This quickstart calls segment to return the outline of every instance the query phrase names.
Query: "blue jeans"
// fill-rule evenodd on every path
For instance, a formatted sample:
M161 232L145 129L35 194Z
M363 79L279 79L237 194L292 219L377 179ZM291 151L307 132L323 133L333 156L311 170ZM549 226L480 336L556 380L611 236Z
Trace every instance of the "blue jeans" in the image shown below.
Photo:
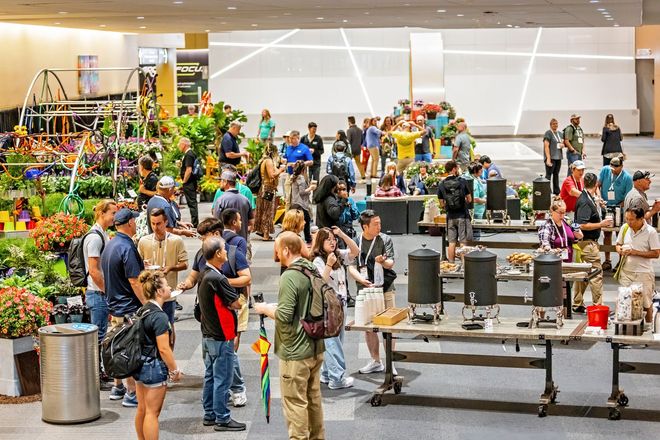
M325 340L325 350L324 360L321 369L321 378L328 381L333 384L339 384L343 379L346 369L345 355L343 349L343 344L345 333L343 325L341 331L337 337L331 338ZM347 316L347 308L345 303L344 306L344 315Z
M209 338L203 338L203 345L206 351L206 355L204 360L205 370L202 401L203 401L204 419L209 420L213 420L217 423L227 423L230 419L230 412L227 402L230 386L232 381L233 373L234 341L219 341Z
M571 171L571 164L577 160L581 160L583 158L582 157L580 153L576 153L568 152L567 150L566 157L567 155L568 171L567 176L569 176L573 173Z
M241 393L246 391L245 382L240 369L240 365L237 353L234 351L233 368L233 376L232 383L230 388L232 393Z
M415 162L421 162L432 163L432 154L430 153L424 153L422 154L415 154Z
M109 312L108 307L107 298L103 292L91 290L87 290L85 294L85 301L90 313L91 323L98 327L98 341L101 343L107 332Z

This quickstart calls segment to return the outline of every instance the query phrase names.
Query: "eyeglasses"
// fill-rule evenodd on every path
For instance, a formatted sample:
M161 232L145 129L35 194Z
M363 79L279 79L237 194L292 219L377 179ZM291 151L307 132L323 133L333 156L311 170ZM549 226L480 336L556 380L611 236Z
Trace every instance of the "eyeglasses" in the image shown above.
M564 210L562 211L553 211L556 213L561 215L565 215L566 213L566 211Z
M345 191L348 189L345 187L338 187L338 191Z

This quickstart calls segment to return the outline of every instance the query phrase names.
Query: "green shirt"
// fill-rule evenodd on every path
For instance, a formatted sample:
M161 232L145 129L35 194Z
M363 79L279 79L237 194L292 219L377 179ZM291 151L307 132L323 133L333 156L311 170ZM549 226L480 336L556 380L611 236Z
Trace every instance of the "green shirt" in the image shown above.
M241 183L237 181L236 187L241 195L245 196L250 202L252 209L256 209L256 200L253 194L249 188ZM215 204L216 200L225 192L221 189L218 189L215 194L213 202Z
M579 126L576 127L572 125L570 125L565 128L564 133L564 139L568 140L576 151L577 153L581 154L583 153L584 139L584 134L582 128Z
M324 340L314 340L306 334L300 322L301 317L305 316L311 296L311 282L304 273L294 270L286 270L280 278L277 310L275 314L275 353L281 360L303 360L325 352ZM301 258L294 263L316 271L316 269L312 262Z

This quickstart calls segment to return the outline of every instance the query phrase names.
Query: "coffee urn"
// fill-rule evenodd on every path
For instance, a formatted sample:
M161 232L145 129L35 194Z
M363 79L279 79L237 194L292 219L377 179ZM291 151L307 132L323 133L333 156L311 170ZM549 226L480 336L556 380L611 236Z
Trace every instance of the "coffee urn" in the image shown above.
M486 180L487 191L486 208L489 211L495 211L504 212L507 210L506 179L496 177L492 177Z
M464 266L465 270L464 281L464 304L468 306L485 307L492 306L497 304L497 286L496 273L497 267L496 262L497 256L493 253L485 249L478 249L469 253L464 256Z
M533 278L533 305L536 307L551 308L563 306L563 291L562 268L562 262L560 257L553 253L545 253L538 256L534 259Z
M435 250L427 249L423 243L423 247L408 254L408 296L409 322L414 323L418 321L428 322L428 318L432 318L434 323L438 323L443 309L440 280L439 276L440 270L441 254ZM433 313L430 316L425 313L422 315L415 314L418 307L426 307L431 309Z
M550 210L552 194L550 181L544 177L541 176L533 180L532 184L533 188L532 203L532 210L536 212L546 212Z

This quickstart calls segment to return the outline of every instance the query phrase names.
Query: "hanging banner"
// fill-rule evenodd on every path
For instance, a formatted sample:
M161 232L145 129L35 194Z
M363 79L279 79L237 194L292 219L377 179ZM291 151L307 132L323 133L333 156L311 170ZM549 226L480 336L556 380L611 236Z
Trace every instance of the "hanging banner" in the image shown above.
M200 50L177 50L177 111L179 116L191 113L197 114L203 93L208 90L208 49L202 49ZM195 106L194 110L189 111L189 106Z

